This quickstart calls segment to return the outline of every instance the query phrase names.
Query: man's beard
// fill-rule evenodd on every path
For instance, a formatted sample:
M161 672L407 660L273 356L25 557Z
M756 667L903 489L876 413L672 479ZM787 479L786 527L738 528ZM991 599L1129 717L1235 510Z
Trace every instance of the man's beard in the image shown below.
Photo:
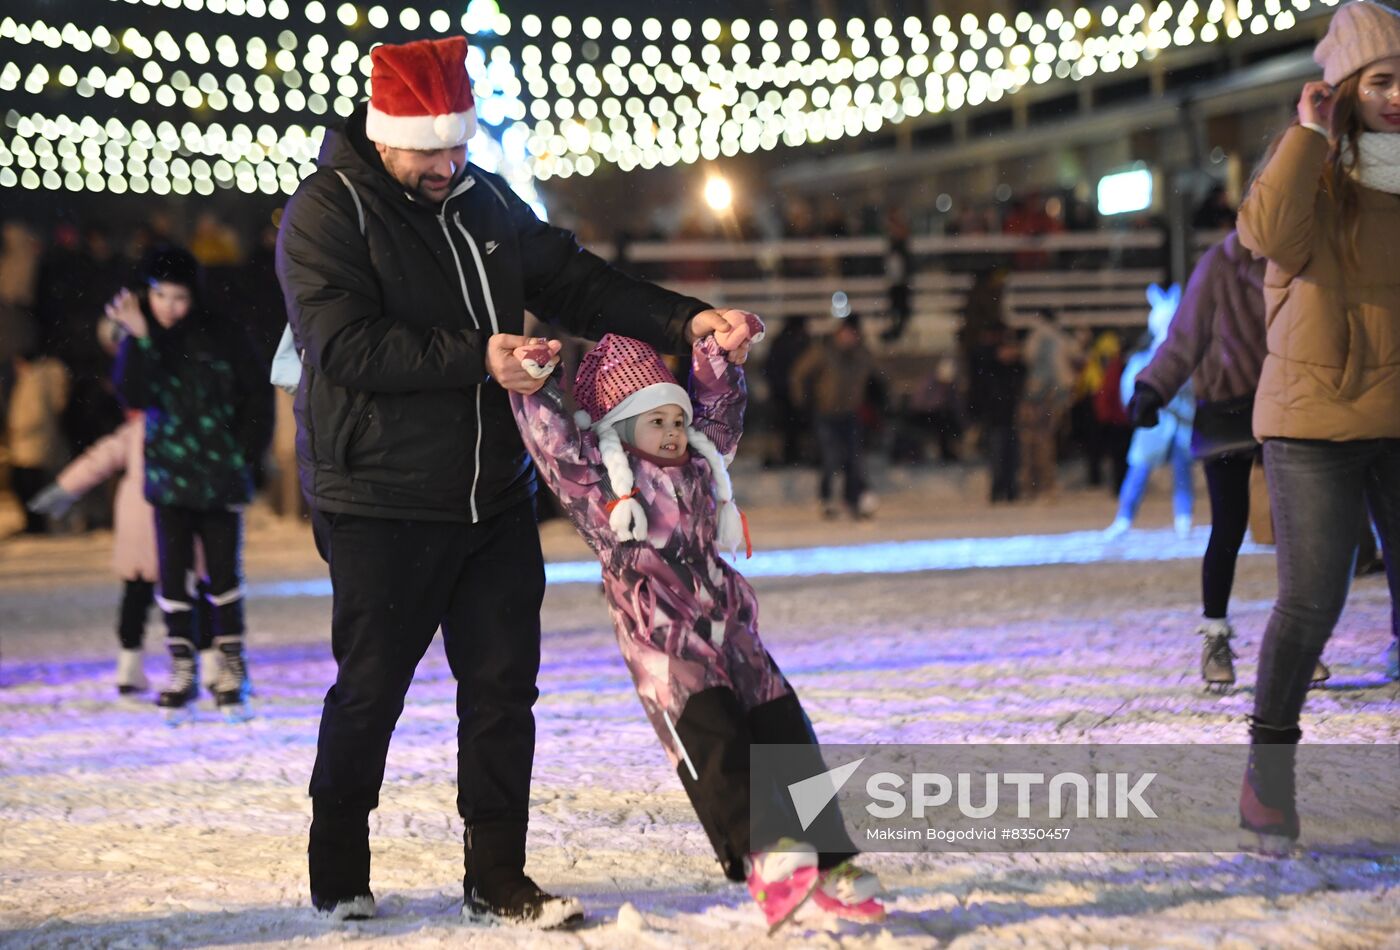
M452 179L433 178L434 187L438 190L439 194L431 194L426 184L433 176L420 176L413 190L419 197L431 202L441 201L461 179L465 169Z
M430 193L425 187L425 182L434 176L420 174L416 178L402 172L393 161L384 161L386 171L405 188L417 197L430 203L440 203L465 176L466 172L465 162L454 178L446 180L445 185L439 185L442 193L435 195ZM442 182L443 178L436 181Z

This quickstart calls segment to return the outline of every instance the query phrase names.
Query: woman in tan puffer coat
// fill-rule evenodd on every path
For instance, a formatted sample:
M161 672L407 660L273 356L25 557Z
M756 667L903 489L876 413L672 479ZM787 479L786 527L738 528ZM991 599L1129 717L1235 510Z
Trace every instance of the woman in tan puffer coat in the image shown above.
M1340 615L1348 590L1356 548L1355 527L1368 504L1380 534L1393 590L1400 547L1400 13L1378 3L1356 2L1340 7L1314 54L1326 81L1306 84L1298 105L1298 123L1284 132L1251 188L1237 220L1241 243L1268 260L1265 281L1268 349L1254 406L1254 433L1263 443L1278 550L1279 594L1261 646L1251 730L1251 755L1240 803L1241 826L1259 833L1265 851L1286 850L1299 833L1293 778L1299 719L1313 669Z

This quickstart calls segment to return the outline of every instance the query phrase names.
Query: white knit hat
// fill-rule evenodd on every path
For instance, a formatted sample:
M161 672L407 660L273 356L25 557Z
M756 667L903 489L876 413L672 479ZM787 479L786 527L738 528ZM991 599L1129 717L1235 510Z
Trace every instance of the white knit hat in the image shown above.
M1400 12L1373 0L1355 0L1339 8L1333 16L1326 34L1314 50L1314 60L1324 69L1324 81L1333 87L1354 73L1379 60L1400 55Z

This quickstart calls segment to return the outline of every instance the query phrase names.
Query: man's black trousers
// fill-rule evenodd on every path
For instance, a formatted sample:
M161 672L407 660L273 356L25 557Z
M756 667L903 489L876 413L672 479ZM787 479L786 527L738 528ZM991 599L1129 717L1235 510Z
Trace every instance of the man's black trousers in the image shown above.
M449 664L457 683L458 739L458 808L465 822L526 821L535 736L533 710L540 659L540 612L544 590L543 559L531 500L476 524L394 520L318 512L312 515L317 548L329 565L333 591L332 646L338 677L325 698L310 792L318 811L365 814L377 806L389 742L416 667L440 625Z

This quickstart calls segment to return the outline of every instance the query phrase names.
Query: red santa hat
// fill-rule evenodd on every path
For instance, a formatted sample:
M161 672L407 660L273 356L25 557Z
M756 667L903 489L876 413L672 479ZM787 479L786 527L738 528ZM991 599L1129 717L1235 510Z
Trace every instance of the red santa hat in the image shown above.
M646 512L636 498L633 473L616 428L616 423L666 405L678 405L683 412L689 446L708 462L718 510L718 546L733 553L749 546L743 517L734 501L726 460L710 439L693 426L693 408L688 393L679 385L655 350L643 342L609 333L581 360L573 394L580 408L575 417L580 429L594 431L615 500L609 508L610 524L620 541L648 539Z
M477 131L476 110L466 67L467 39L459 36L436 40L422 40L400 45L382 45L370 50L372 91L366 123L366 134L371 141L391 147L426 151L460 146L466 143Z

